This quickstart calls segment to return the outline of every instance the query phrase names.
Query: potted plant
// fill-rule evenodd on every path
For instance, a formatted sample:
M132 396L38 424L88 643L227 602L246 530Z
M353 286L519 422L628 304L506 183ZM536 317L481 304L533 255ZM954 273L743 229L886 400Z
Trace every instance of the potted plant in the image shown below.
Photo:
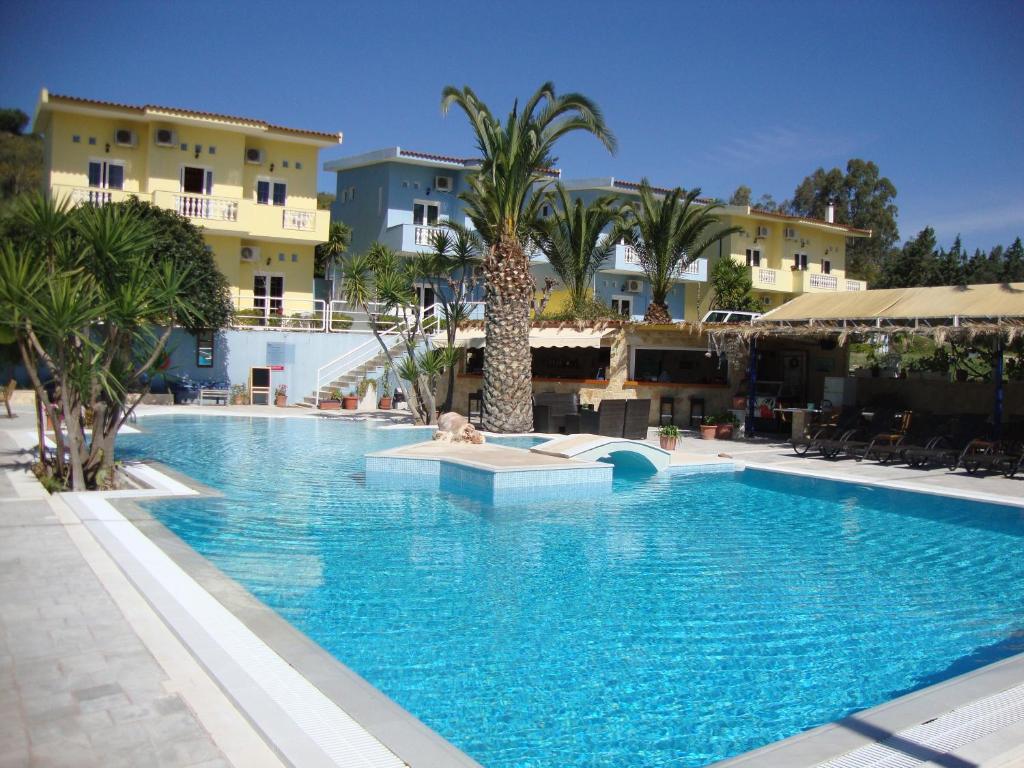
M392 396L394 388L391 376L390 370L386 370L378 382L380 394L379 408L383 410L391 410L393 402Z
M248 389L246 385L241 384L231 386L230 390L231 402L234 405L244 405L248 404Z
M342 402L341 393L339 389L333 388L330 393L329 397L325 399L320 399L318 403L318 409L323 410L340 410Z
M358 407L359 397L355 392L351 392L344 395L342 399L342 408L346 410L356 410Z
M680 431L678 427L672 424L668 424L660 427L658 431L659 437L660 447L665 450L672 451L676 449L677 442L680 435Z
M738 421L734 415L727 411L722 413L705 417L701 426L702 439L713 439L728 440L732 439L735 426L738 426Z
M287 407L287 385L282 384L275 387L275 392L274 403L276 407Z

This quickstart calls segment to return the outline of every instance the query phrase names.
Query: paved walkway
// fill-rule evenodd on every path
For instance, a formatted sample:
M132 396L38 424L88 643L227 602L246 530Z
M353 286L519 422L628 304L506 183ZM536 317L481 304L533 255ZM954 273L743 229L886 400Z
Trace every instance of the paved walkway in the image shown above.
M31 414L23 407L15 420L0 418L0 768L19 766L72 766L76 767L161 766L204 768L233 765L281 765L276 758L153 613L61 500L49 497L26 471L31 455L18 449L13 431L32 431Z

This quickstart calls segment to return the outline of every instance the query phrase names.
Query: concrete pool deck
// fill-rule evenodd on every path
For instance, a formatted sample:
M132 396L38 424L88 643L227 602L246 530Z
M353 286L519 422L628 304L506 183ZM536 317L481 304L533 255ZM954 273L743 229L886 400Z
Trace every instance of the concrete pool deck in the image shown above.
M0 678L0 710L8 715L0 729L0 765L52 764L57 765L281 765L281 755L237 708L214 679L152 607L153 595L139 593L141 577L127 578L124 565L112 559L96 529L43 491L25 469L27 456L15 448L9 432L32 432L31 417L23 407L17 420L0 419L0 538L0 576L7 587L0 594ZM1018 723L1011 723L951 752L932 751L903 737L905 730L1004 692L1024 680L1024 657L1015 657L820 728L726 762L739 768L816 765L863 745L888 740L916 764L956 766L1023 764L1019 746L1024 740ZM783 444L706 441L684 437L675 453L697 462L733 458L748 467L1024 506L1024 481L993 476L978 478L942 470L925 471L797 457ZM144 514L133 514L128 502L111 499L131 522L166 553L190 573L206 573L196 581L286 660L293 653L307 662L292 665L325 694L339 682L330 673L317 677L318 649L262 607L241 588ZM143 415L165 414L285 418L317 416L301 409L206 407L143 408ZM99 653L90 658L102 677L86 688L71 688L85 678L67 679L73 659L85 653ZM51 627L47 613L65 591L76 611ZM130 673L116 661L121 643L139 650ZM134 707L141 729L116 710L127 702ZM123 631L93 630L89 622L118 625ZM129 689L118 678L139 681L139 690ZM75 638L76 646L63 645L66 634ZM357 721L373 714L350 712ZM145 743L137 743L139 729L146 735ZM68 576L55 581L55 571ZM109 722L92 712L105 712Z

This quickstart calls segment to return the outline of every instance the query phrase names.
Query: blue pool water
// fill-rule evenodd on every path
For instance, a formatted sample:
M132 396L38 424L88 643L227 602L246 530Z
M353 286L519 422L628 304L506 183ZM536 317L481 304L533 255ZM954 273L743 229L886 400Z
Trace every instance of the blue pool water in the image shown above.
M422 431L373 429L363 423L177 416L143 419L144 434L123 437L124 456L154 458L224 492L224 497L154 502L148 507L163 523L305 633L485 766L700 766L776 740L1023 650L1016 637L1024 625L1024 523L1020 510L750 471L733 475L616 477L613 494L602 498L495 508L463 495L367 488L363 476L363 453L423 439Z

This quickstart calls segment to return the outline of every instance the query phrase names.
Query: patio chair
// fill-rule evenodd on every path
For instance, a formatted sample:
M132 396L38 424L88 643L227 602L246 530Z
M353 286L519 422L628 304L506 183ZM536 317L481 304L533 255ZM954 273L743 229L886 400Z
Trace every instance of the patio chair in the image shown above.
M820 451L823 458L830 459L838 458L841 453L849 454L850 450L867 445L874 435L892 431L893 411L886 409L875 409L871 411L861 411L858 415L858 424L832 437L822 439L815 441L815 447Z
M602 400L596 411L584 410L580 412L580 432L585 433L613 437L623 437L623 433L627 400L621 399Z
M651 399L631 399L626 401L623 431L622 437L629 439L645 440L647 438L651 404Z
M932 464L948 467L952 472L958 464L960 456L966 446L984 432L986 417L978 415L964 415L952 419L936 434L920 445L903 445L902 458L911 468L926 468Z
M927 416L923 414L915 414L908 410L898 415L893 431L878 433L864 446L850 446L847 452L856 457L857 461L873 458L882 464L887 464L900 456L904 448L905 441L910 438L918 439L928 423ZM915 427L917 424L926 425Z
M1005 430L1005 436L998 440L974 439L965 447L953 469L962 467L970 474L976 474L984 469L1002 473L1011 478L1021 467L1024 460L1024 423L1008 426Z
M11 406L11 400L16 387L16 380L12 378L4 388L0 392L0 400L2 400L6 408L8 418L13 418L14 416Z
M820 450L822 441L837 438L844 433L856 427L862 417L859 409L847 406L833 413L823 422L809 427L808 433L802 436L790 438L789 442L798 456L806 455L809 450Z

